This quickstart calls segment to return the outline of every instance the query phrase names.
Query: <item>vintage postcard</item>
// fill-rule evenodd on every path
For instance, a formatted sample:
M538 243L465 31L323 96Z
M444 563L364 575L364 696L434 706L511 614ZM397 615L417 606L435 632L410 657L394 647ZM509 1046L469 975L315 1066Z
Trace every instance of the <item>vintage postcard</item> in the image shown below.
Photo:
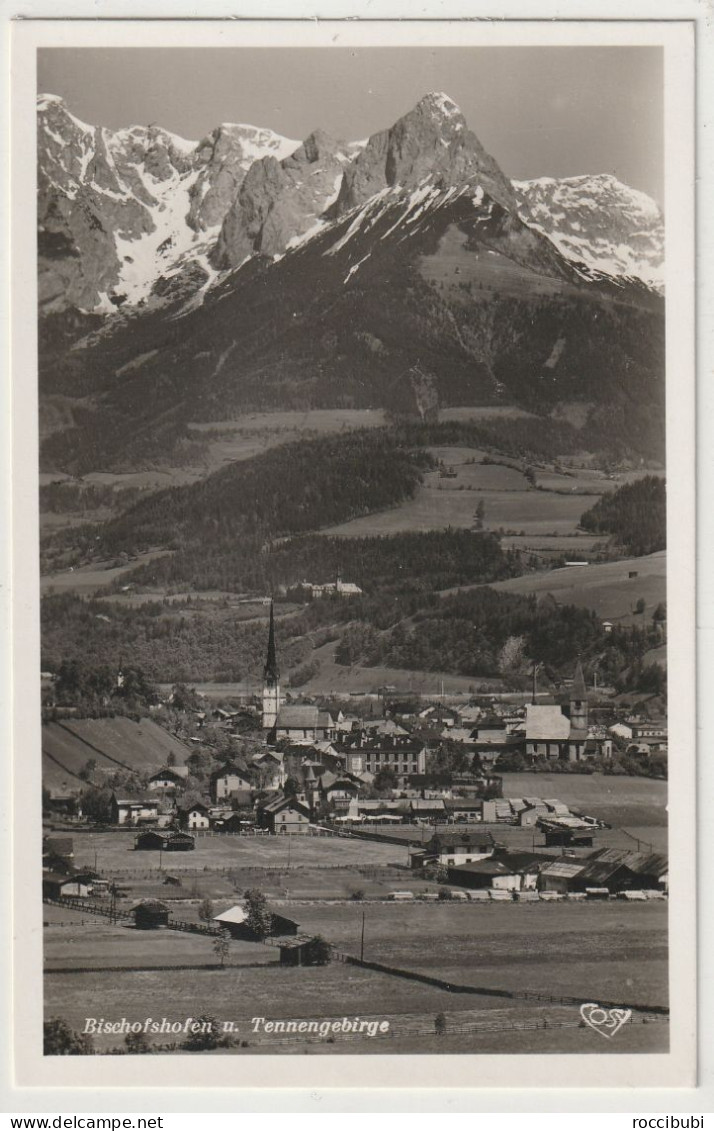
M694 932L694 141L692 25L685 23L57 22L26 21L14 28L12 77L14 498L17 741L15 750L16 982L24 996L14 1027L19 1085L155 1085L158 1055L164 1084L266 1086L322 1083L380 1086L688 1086L694 1083L696 1012Z

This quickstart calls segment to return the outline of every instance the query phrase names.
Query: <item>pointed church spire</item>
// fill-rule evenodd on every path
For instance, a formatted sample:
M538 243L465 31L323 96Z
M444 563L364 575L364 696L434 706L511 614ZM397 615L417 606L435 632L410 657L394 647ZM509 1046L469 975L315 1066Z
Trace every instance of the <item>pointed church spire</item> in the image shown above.
M571 698L575 700L585 700L587 697L587 693L582 664L578 661L575 673L572 687Z
M273 601L271 599L268 644L266 662L264 668L264 682L269 683L277 683L279 679L279 673L277 662L275 640L274 609Z
M572 728L586 730L588 726L588 702L586 686L581 662L578 660L570 695L570 719Z

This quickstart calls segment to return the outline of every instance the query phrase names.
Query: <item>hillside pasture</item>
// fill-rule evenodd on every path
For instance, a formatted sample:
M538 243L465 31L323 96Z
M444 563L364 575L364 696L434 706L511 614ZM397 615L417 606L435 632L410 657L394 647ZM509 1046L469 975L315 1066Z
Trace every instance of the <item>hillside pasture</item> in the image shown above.
M474 529L475 511L481 501L485 505L484 530L503 530L533 534L555 533L562 535L574 532L587 502L580 496L540 492L533 489L514 490L486 488L479 490L460 485L458 480L444 480L436 472L426 474L413 499L393 509L368 515L324 529L320 533L342 537L378 536L406 531L442 530L448 527Z
M527 594L552 594L560 604L571 604L591 608L602 618L626 624L646 624L659 603L666 601L666 551L661 551L647 556L581 566L566 567L545 572L530 573L493 584L493 588L500 591ZM644 614L634 614L634 606L641 597L645 602Z
M497 678L484 679L437 671L431 672L394 668L382 665L366 666L355 665L350 667L335 663L334 656L337 644L333 641L314 649L310 659L319 662L319 671L299 689L308 694L343 695L376 693L380 687L394 686L401 695L412 693L429 696L444 694L470 694L477 689L498 690L503 686L503 681Z
M52 593L74 593L84 596L90 596L109 586L129 573L138 566L164 556L171 551L163 550L153 550L140 554L120 565L115 564L116 559L47 573L40 577L40 591L43 596Z
M536 273L493 250L482 247L472 249L468 247L468 236L453 224L447 229L434 254L421 257L420 271L425 280L435 285L437 289L466 290L470 301L488 301L495 291L527 298L567 293L573 286L562 280Z
M165 765L169 755L173 754L178 764L182 766L193 751L148 717L137 721L120 716L112 718L92 719L67 719L60 722L44 723L42 727L42 763L43 783L49 787L57 787L67 780L76 783L76 777L89 760L96 761L95 778L108 777L119 771L142 771L153 772Z

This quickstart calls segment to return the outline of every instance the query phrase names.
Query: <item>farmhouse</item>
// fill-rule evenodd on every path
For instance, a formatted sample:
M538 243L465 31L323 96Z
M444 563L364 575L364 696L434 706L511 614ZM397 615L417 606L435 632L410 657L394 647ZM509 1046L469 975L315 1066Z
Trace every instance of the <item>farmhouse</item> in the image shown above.
M119 794L113 793L110 804L111 808L111 820L114 825L137 825L157 822L159 805L158 800L127 793Z
M237 904L212 918L212 922L222 928L228 931L234 939L241 939L245 941L262 941L258 935L248 926L248 912L243 904ZM283 916L273 913L271 919L270 937L281 936L296 936L298 932L298 924L294 921Z
M91 880L89 876L81 874L69 875L50 872L43 873L42 883L43 897L51 899L70 898L85 898L90 895L92 888Z
M251 791L251 783L246 775L246 772L234 763L227 763L216 770L211 774L209 787L211 799L215 804L230 798L239 792Z
M259 825L274 834L303 834L308 832L310 824L310 811L306 803L295 797L285 797L282 793L258 805L257 816Z
M281 753L271 750L267 750L254 756L250 763L256 772L260 786L265 789L277 789L284 783L286 776L283 757Z
M422 868L435 864L447 867L478 861L492 856L496 849L496 844L491 833L474 829L466 831L447 831L435 833L422 849L410 851L410 863L412 868Z
M70 817L81 816L81 810L78 793L66 788L43 790L43 812L52 817Z
M160 790L168 792L175 792L185 788L185 780L188 775L188 767L179 767L177 768L165 767L150 777L148 783L148 790Z
M178 816L179 824L182 829L197 830L207 830L210 826L210 822L208 806L201 801L194 801L184 807L178 807Z

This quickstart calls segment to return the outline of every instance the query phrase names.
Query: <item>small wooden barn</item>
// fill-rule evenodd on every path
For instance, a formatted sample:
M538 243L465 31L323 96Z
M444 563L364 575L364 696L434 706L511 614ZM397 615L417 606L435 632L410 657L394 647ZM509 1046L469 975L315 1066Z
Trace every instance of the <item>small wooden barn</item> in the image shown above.
M195 846L195 839L190 834L168 830L151 830L140 834L135 838L135 850L150 850L172 852L193 850Z
M281 966L295 966L314 965L312 954L314 947L314 936L299 934L294 937L281 939L279 944L280 962Z
M142 901L130 910L134 918L135 929L150 930L168 926L169 916L169 909L165 904L158 900L147 899Z
M248 915L246 908L242 904L238 904L213 917L212 922L224 929L228 930L233 938L248 941L260 941L248 925L247 921ZM297 936L298 930L298 924L292 920L280 915L273 913L271 919L271 925L270 936Z

